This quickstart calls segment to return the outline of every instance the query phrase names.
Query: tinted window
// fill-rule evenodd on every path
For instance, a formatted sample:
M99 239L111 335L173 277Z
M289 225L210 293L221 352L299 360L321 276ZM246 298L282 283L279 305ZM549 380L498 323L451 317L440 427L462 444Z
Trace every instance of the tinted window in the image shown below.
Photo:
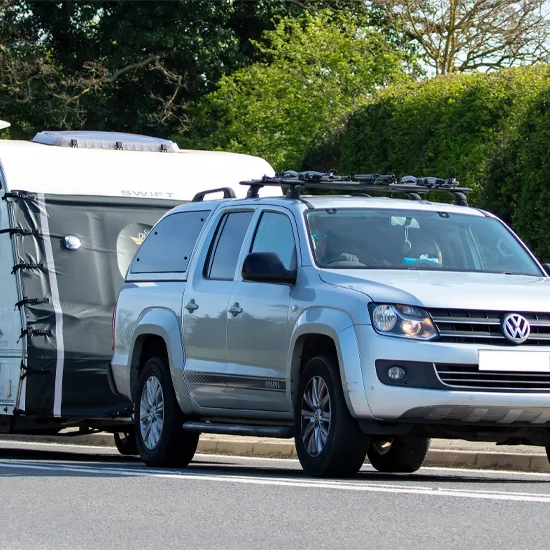
M278 213L268 212L264 212L261 217L256 233L252 247L250 252L275 252L279 257L287 269L293 268L295 253L295 243L291 223L287 216Z
M193 211L176 213L168 216L159 222L149 234L141 246L132 264L131 273L185 272L187 268L190 257L198 236L210 212L206 211Z
M447 212L363 208L365 209L350 209L312 210L306 215L316 262L323 267L334 269L408 269L520 274L524 275L541 276L541 272L528 253L500 221L489 217Z
M235 212L224 215L217 229L206 270L206 276L210 278L219 279L233 279L235 272L239 255L253 212Z

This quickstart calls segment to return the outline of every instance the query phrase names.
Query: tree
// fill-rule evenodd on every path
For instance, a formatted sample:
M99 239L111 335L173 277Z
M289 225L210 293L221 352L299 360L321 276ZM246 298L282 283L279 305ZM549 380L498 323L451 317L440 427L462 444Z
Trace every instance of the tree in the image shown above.
M259 60L258 50L251 45L250 39L260 39L264 30L274 28L273 19L288 16L297 17L308 11L315 11L329 4L347 10L346 0L196 0L120 2L13 0L0 0L0 114L13 122L12 135L28 135L47 126L52 129L73 128L116 130L167 135L187 125L187 107L214 89L220 77ZM355 12L365 11L365 6L359 1L348 8Z
M75 80L63 80L58 66L48 57L47 52L31 22L25 5L14 0L0 0L0 112L2 117L12 122L11 135L17 136L21 131L24 135L38 118L44 121L44 127L55 121L66 120L72 111L72 106L69 98L75 91L74 86L78 87Z
M147 56L137 63L108 69L103 59L83 56L94 32L86 26L98 15L98 8L83 4L65 5L69 11L61 4L48 3L47 8L57 10L59 20L70 16L74 28L65 28L65 42L72 51L72 61L62 55L52 47L51 36L33 9L32 3L9 0L0 0L0 113L13 124L10 132L13 137L25 137L42 128L59 129L84 126L88 113L87 97L105 95L106 88L112 88L114 83L126 73L157 61L159 56Z
M314 14L307 13L301 18L285 18L278 23L274 30L264 32L264 44L256 44L266 62L257 63L222 78L217 90L206 96L192 113L193 123L191 131L178 138L191 147L218 148L263 156L278 168L300 168L302 160L310 148L324 140L343 123L345 115L382 87L391 82L405 79L407 63L412 61L412 56L375 29L362 26L354 16L324 10Z
M420 45L428 62L435 69L436 75L477 70L489 70L520 64L529 64L548 59L548 39L550 35L550 25L547 17L545 0L374 0L376 5L389 9L393 18L401 24L406 33Z

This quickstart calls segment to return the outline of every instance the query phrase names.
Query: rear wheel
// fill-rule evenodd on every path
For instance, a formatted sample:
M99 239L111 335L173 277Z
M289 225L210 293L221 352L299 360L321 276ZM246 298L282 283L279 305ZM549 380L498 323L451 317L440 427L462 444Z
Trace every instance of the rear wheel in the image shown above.
M148 466L163 467L186 467L192 459L196 450L199 438L199 434L184 432L182 428L185 418L178 404L172 384L168 367L163 359L156 357L149 360L144 366L139 378L134 415L137 446L142 459Z
M344 477L356 474L363 464L369 443L369 439L361 430L356 420L351 416L344 398L338 366L335 360L327 355L315 357L308 362L300 378L294 418L296 450L301 464L307 474L318 477Z
M130 426L127 431L123 432L114 433L114 441L117 448L121 455L126 456L138 455L139 451L137 446L135 428Z
M430 438L414 437L395 437L390 439L374 439L370 444L367 455L370 462L373 467L380 472L393 473L411 473L416 471L423 465L429 450L430 442Z

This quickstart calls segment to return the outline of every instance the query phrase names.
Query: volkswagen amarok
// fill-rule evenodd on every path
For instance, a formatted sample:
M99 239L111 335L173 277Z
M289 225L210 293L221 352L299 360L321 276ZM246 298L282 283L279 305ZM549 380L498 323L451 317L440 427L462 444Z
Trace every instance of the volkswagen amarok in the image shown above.
M192 459L201 433L210 433L294 438L299 459L306 473L316 476L342 476L356 473L367 457L378 471L413 472L423 464L432 437L550 446L550 281L542 264L504 223L488 212L465 206L464 193L452 183L412 179L369 187L360 183L321 184L355 194L303 196L299 191L304 182L296 177L287 180L271 178L250 183L249 199L203 200L208 193L167 213L151 231L130 265L113 318L114 350L110 374L113 391L133 401L137 447L144 462L153 466L187 465ZM417 200L433 189L453 192L457 205ZM261 186L289 184L288 197L258 198L257 191ZM414 200L367 196L368 190L405 193Z

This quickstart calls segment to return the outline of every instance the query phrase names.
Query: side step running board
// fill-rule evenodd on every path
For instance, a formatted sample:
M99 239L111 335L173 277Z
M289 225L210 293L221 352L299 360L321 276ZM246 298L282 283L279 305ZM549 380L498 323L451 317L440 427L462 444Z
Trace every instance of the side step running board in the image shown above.
M293 428L288 426L246 425L217 423L194 421L188 421L183 424L184 431L214 434L249 436L283 438L292 438L294 434Z

